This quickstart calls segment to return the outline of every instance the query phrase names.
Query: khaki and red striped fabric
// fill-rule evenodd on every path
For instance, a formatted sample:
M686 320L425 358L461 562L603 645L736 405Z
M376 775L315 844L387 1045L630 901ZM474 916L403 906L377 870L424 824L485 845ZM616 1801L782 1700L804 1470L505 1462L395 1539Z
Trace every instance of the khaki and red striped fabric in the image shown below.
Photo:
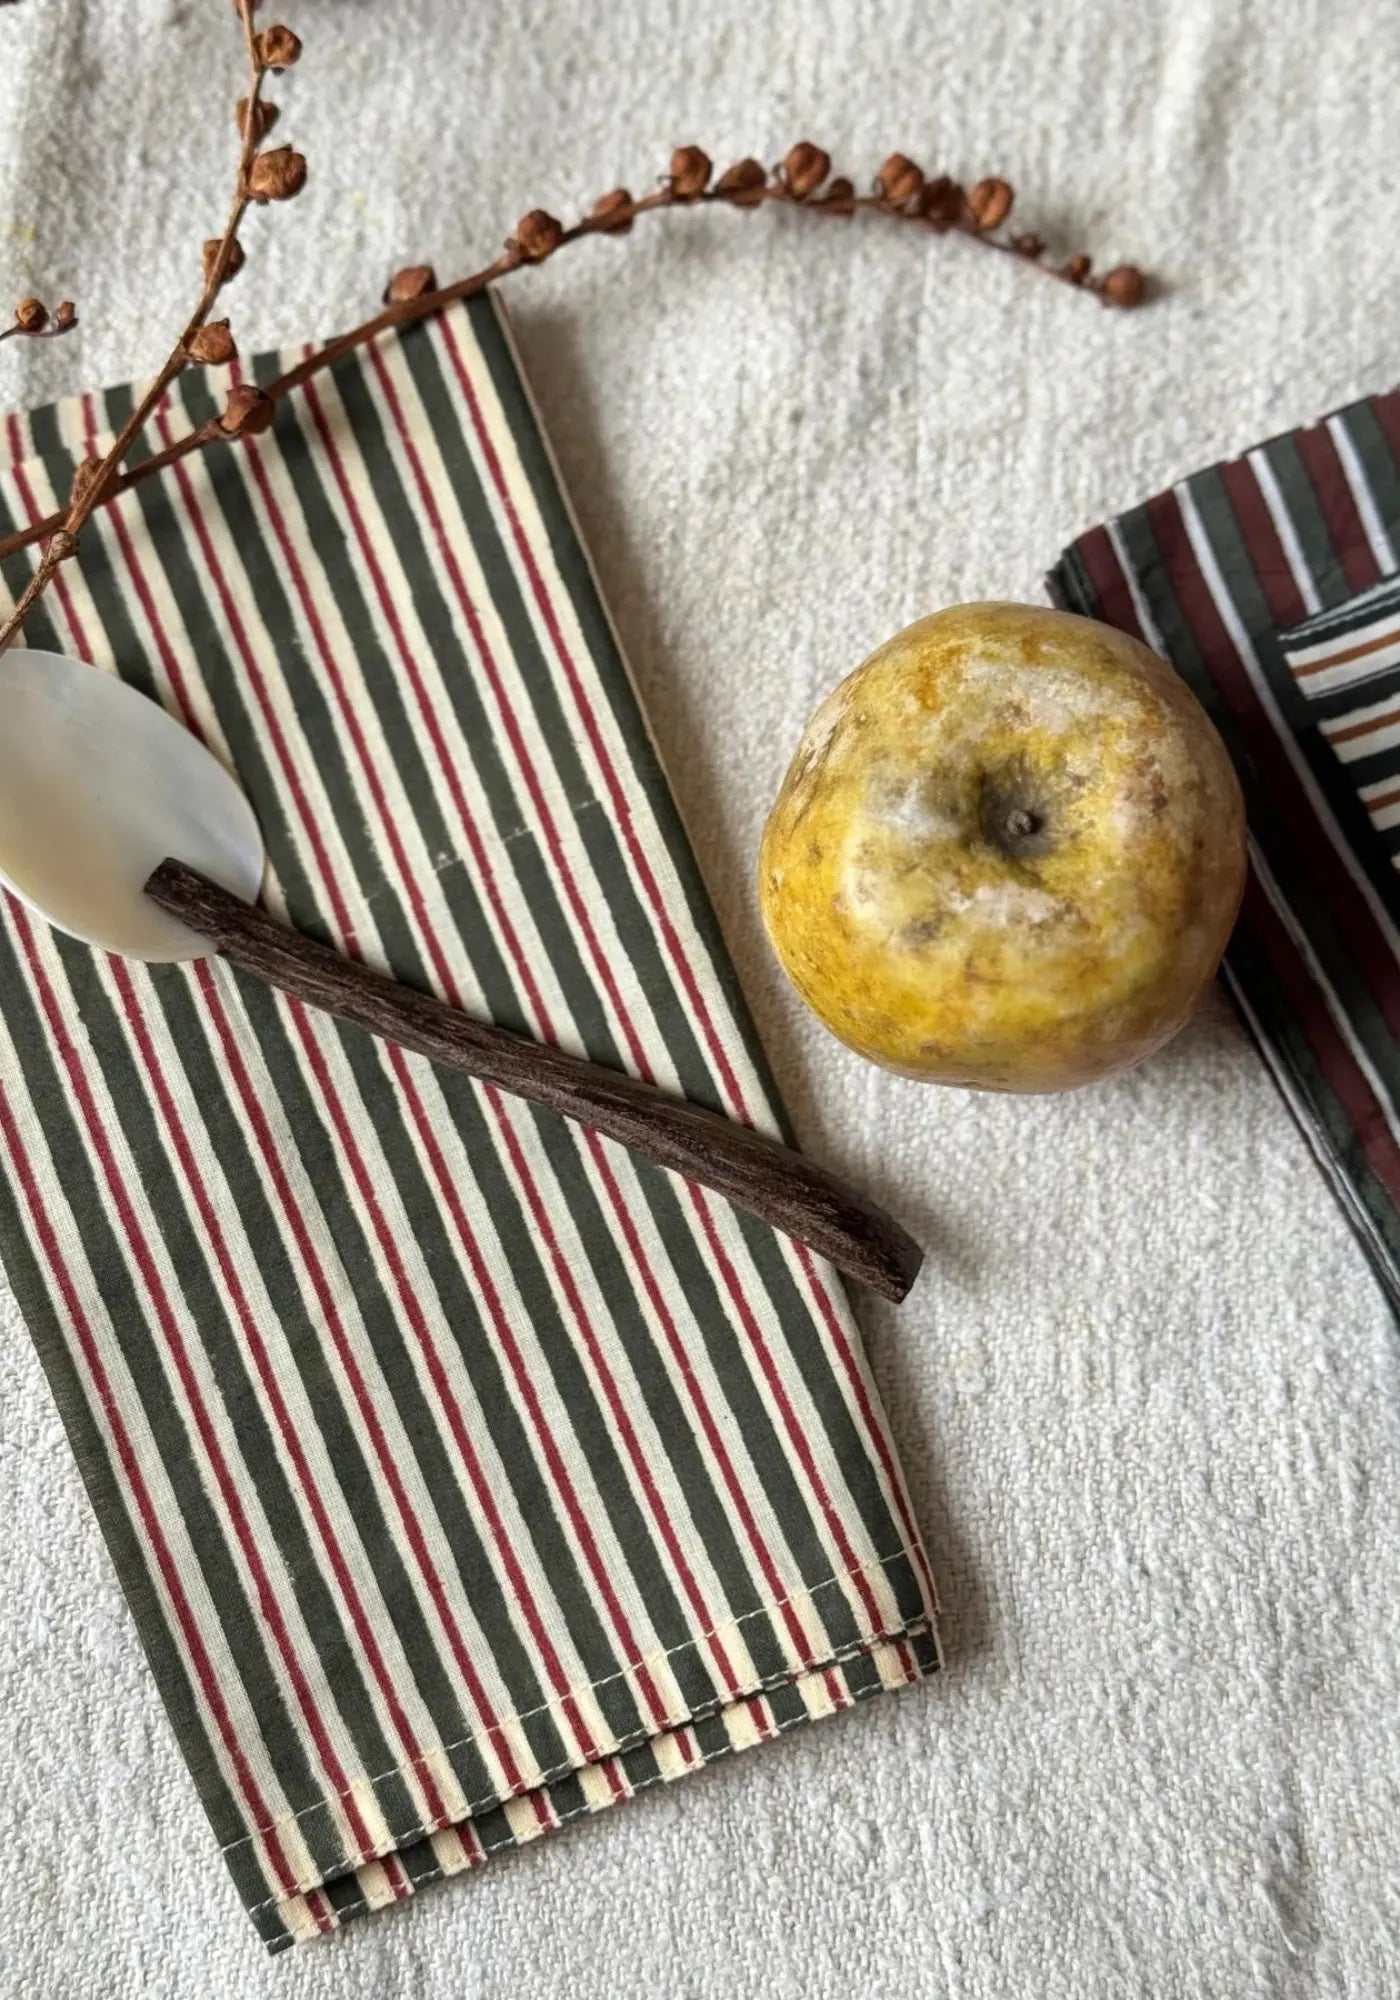
M1051 591L1065 607L1118 624L1173 661L1221 728L1245 788L1251 837L1251 872L1242 916L1225 961L1226 980L1393 1303L1400 1309L1400 879L1397 869L1400 786L1400 400L1399 392L1369 398L1199 474L1075 542L1051 576Z
M804 1249L598 1137L343 1028L214 964L148 968L100 957L0 897L0 1252L45 1365L169 1712L239 1891L270 1947L305 1938L648 1785L920 1676L937 1664L927 1563L859 1339L832 1272ZM718 932L499 320L484 299L344 360L283 403L271 434L187 459L101 512L29 624L28 639L119 672L178 715L240 774L269 843L271 904L330 943L472 1010L772 1129L781 1116ZM4 528L40 517L66 492L74 460L133 406L121 389L9 421L0 505ZM214 412L218 386L191 372L140 441L153 451ZM27 555L4 566L11 597L29 572Z

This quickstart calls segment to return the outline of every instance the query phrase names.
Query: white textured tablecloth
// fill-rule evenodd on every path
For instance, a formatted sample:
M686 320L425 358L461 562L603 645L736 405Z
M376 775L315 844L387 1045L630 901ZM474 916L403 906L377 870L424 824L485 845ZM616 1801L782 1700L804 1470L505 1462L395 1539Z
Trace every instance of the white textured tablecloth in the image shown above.
M864 1067L806 1020L762 948L750 877L763 812L815 696L910 617L969 596L1037 596L1042 572L1072 533L1211 458L1399 376L1400 12L1386 0L1227 0L826 4L479 8L448 0L288 4L309 53L275 91L313 176L297 204L257 216L229 306L246 349L352 323L396 264L430 256L445 276L472 267L537 202L566 215L618 179L642 185L687 138L722 158L813 137L864 176L896 145L932 166L1015 181L1027 227L1163 274L1164 302L1120 317L954 241L763 214L666 217L511 281L525 356L752 999L805 1138L923 1230L932 1254L910 1303L862 1311L943 1586L947 1677L681 1785L272 1964L244 1921L163 1718L29 1345L0 1287L0 1994L241 2000L241 1996L729 1996L1362 1997L1400 1992L1400 1338L1326 1190L1223 1000L1141 1074L1057 1101L927 1092ZM68 342L0 349L0 409L150 369L189 302L200 242L223 218L239 60L225 0L24 0L0 9L0 296L73 294L85 324Z

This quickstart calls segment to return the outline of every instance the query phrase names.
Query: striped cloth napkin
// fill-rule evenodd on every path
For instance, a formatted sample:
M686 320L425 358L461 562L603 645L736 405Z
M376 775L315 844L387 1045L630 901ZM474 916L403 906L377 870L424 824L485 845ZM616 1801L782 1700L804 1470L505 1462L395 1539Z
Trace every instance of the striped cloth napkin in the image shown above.
M1279 1085L1362 1242L1393 1305L1400 1311L1400 709L1400 391L1367 399L1207 470L1077 540L1050 577L1051 592L1065 606L1122 626L1174 662L1220 726L1244 785L1251 833L1251 870L1242 916L1224 964L1228 983Z
M803 1248L594 1135L368 1039L211 963L149 968L95 955L0 896L0 1253L42 1358L169 1713L237 1887L267 1944L276 1950L715 1757L917 1678L937 1665L929 1572L866 1359L833 1273ZM719 935L500 321L485 298L347 358L283 402L268 436L189 457L101 512L29 624L27 638L119 672L170 709L240 773L269 844L269 902L301 928L464 1007L774 1130L782 1118ZM121 424L134 398L123 388L8 420L0 527L33 521L67 491L74 459ZM216 410L219 385L192 371L139 440L154 452ZM27 555L2 571L11 598L29 572Z

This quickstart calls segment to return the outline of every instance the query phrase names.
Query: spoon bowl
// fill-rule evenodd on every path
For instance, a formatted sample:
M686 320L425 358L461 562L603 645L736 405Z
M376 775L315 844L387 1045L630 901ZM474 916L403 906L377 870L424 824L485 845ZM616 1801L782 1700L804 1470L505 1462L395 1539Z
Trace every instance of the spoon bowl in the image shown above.
M211 942L158 907L143 893L146 880L164 857L175 854L244 901L256 900L264 869L264 845L252 808L234 779L202 743L149 698L114 675L51 652L14 647L0 655L0 883L59 930L103 950L150 962L191 960L211 953Z

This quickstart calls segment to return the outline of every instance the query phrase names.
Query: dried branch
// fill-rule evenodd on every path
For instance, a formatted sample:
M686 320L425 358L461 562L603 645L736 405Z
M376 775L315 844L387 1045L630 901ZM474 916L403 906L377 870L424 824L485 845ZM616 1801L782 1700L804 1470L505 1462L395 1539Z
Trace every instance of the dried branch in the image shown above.
M119 467L136 436L176 375L191 362L231 361L237 352L226 322L206 325L217 294L244 261L236 235L249 205L293 196L305 181L305 160L286 146L261 154L257 148L276 111L261 98L266 74L296 61L301 45L291 31L279 26L256 32L252 20L259 0L234 0L247 54L250 80L249 96L239 102L237 117L241 139L234 193L223 235L204 245L202 288L196 305L171 352L104 457L84 459L76 469L67 507L42 527L48 538L39 564L8 618L0 626L0 651L19 632L28 613L62 563L74 554L84 525L94 509L116 491ZM38 301L23 301L16 314L16 329L33 335L44 330L45 310ZM66 331L76 317L69 302L55 313L55 331ZM240 425L226 414L227 436L237 435ZM41 320L38 325L20 325L22 316Z
M587 216L566 227L546 211L533 209L523 217L499 256L481 270L441 287L429 265L408 266L391 280L380 312L322 347L262 389L235 390L223 415L110 481L104 497L110 499L209 444L267 427L280 398L380 333L434 316L455 301L473 296L524 265L541 263L564 247L590 236L627 234L640 217L661 210L718 204L749 210L771 203L834 219L870 213L941 236L951 234L1032 266L1059 283L1090 293L1106 306L1128 310L1144 302L1148 282L1135 266L1121 264L1099 277L1083 253L1056 265L1046 260L1043 241L1033 233L1001 234L1014 206L1014 192L1006 181L991 177L966 188L947 176L930 177L900 153L889 156L876 177L871 194L857 194L851 180L831 176L827 152L801 141L770 171L751 158L736 163L715 179L710 159L694 145L677 149L656 191L636 199L621 187L601 196ZM0 541L0 559L63 528L64 515L58 514Z

